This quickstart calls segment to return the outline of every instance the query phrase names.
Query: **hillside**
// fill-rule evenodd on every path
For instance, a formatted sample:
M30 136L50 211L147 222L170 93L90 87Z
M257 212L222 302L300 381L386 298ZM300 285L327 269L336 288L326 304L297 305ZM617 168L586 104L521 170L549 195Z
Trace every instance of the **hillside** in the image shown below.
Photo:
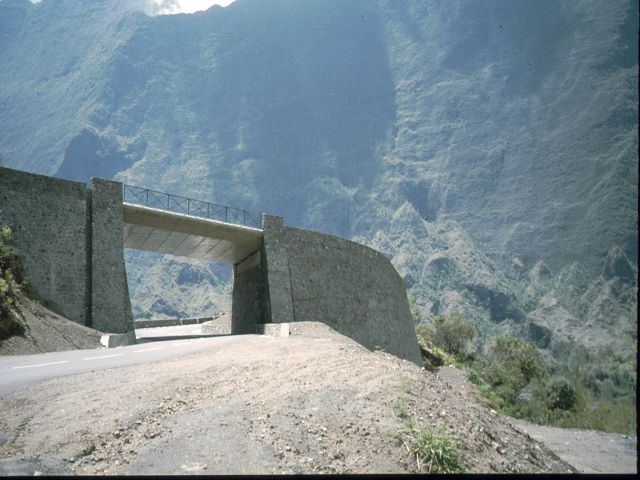
M0 150L7 166L79 180L97 176L286 217L286 223L346 236L388 253L416 300L421 320L458 309L481 328L479 347L496 334L511 333L534 340L543 350L577 342L592 348L608 345L634 358L637 333L637 61L638 1L505 1L352 1L238 0L230 6L191 15L148 16L140 1L2 0L0 6ZM200 315L228 307L230 266L204 265L131 251L127 266L135 316Z

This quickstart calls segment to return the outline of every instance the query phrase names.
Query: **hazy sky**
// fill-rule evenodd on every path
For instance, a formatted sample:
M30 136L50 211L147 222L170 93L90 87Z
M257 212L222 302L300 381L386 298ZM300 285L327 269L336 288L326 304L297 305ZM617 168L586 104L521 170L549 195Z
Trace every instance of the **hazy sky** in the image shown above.
M150 0L148 1L157 7L157 13L162 14L191 13L198 11L206 10L213 5L220 5L224 7L232 3L235 0ZM38 3L42 0L30 0L34 3Z
M205 10L213 5L227 6L235 0L151 0L160 8L159 13L162 14L187 13L192 13L198 11Z

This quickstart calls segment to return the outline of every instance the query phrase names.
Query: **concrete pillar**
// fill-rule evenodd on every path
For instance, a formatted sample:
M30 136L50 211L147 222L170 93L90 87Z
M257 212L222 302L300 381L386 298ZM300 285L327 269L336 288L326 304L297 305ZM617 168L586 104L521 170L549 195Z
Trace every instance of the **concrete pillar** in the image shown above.
M135 341L133 322L129 298L124 259L123 228L122 184L114 181L92 178L89 198L91 213L90 229L91 267L90 279L91 303L91 327L107 333L127 334Z
M265 317L267 322L278 323L290 323L295 321L293 306L286 231L282 217L263 214L262 219L263 238L262 259L263 281L265 292Z

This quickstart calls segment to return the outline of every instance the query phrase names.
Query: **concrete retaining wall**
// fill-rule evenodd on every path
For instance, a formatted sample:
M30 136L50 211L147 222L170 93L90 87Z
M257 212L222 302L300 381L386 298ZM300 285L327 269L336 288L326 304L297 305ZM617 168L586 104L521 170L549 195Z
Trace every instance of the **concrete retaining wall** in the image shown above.
M0 167L0 222L12 228L16 254L20 257L24 265L32 293L45 305L55 312L78 323L108 333L127 334L133 330L133 325L125 271L123 251L122 183L93 178L90 190L84 184Z

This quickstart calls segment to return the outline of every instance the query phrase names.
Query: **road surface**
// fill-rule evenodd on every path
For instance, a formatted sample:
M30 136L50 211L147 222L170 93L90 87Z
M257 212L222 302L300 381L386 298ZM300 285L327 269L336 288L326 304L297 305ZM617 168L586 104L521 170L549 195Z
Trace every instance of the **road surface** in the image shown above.
M141 329L137 331L138 344L124 347L78 350L31 355L13 356L0 358L0 397L30 384L58 377L96 370L157 361L220 347L227 344L234 343L247 336L200 336L190 332L192 336L185 336L183 331L170 331L170 329L180 328L184 331L184 327L164 327L166 328ZM198 326L190 326L192 331Z

